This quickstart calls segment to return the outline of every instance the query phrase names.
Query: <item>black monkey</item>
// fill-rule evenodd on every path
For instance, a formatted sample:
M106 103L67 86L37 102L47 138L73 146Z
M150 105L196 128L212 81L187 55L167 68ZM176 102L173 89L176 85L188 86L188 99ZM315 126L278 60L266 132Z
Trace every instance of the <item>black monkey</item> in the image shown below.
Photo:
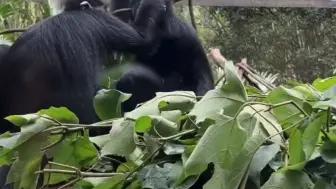
M155 32L156 24L166 10L163 0L143 0L133 27L112 16L98 10L78 10L83 0L60 0L59 4L63 3L63 10L70 10L46 19L32 27L17 39L4 57L0 66L0 116L2 118L9 115L30 113L52 106L66 106L77 115L81 123L86 124L97 122L98 118L94 111L92 101L96 92L100 87L98 83L98 77L101 70L101 66L104 61L109 61L110 57L114 51L138 54L146 54L150 51ZM1 127L0 132L11 131L18 131L17 127L9 128L0 123ZM93 135L99 134L94 132ZM75 4L68 2L76 2ZM90 1L91 6L93 1Z
M133 27L112 16L100 11L91 9L81 10L83 0L50 0L65 12L46 19L32 27L18 38L1 60L0 69L0 127L1 134L7 131L15 132L19 130L2 118L9 115L30 113L52 106L66 106L79 117L81 123L92 123L98 120L93 108L92 99L99 88L98 79L102 63L109 60L114 51L138 54L148 53L152 46L152 41L155 37L153 32L166 9L163 0L143 0ZM1 166L0 174L3 179L8 172L9 166ZM0 183L0 188L12 188L13 184L5 185L5 178ZM93 5L93 1L89 0L88 4ZM100 134L97 130L93 135Z
M214 89L214 83L211 69L205 52L194 28L189 24L177 17L173 11L173 4L172 0L164 0L167 10L164 14L164 19L158 23L160 27L160 31L155 41L155 53L152 54L138 55L136 59L138 66L128 73L123 76L116 84L116 88L121 91L133 94L131 98L123 104L123 110L126 112L133 110L137 105L154 97L156 92L161 91L168 91L185 90L194 91L199 96L203 95L209 90ZM139 4L141 5L140 0L131 0L132 14L137 17ZM126 7L116 7L117 10ZM123 0L113 0L116 1L125 1ZM135 20L132 21L134 25Z
M0 65L1 63L1 59L6 55L10 48L10 46L5 44L0 44Z
M48 0L48 2L52 11L52 15L56 15L65 11L78 10L88 8L85 6L90 5L92 9L93 8L95 9L107 11L107 9L109 5L102 1L105 1L103 0Z

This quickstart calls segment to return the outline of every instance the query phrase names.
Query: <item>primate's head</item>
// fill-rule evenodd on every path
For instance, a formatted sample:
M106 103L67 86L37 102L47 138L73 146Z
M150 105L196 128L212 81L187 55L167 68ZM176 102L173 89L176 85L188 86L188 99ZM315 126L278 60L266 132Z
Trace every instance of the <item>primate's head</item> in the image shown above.
M108 0L48 0L49 5L52 11L52 15L55 15L63 12L64 11L68 11L86 9L97 9L105 11L107 11L108 4Z

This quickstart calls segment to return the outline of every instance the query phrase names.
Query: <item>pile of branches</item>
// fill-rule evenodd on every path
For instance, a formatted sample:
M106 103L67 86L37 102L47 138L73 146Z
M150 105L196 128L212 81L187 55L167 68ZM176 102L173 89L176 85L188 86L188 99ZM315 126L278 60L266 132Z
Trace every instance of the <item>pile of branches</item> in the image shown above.
M95 111L102 121L91 125L80 124L77 116L66 108L52 108L25 115L15 115L5 118L21 128L21 133L6 133L0 136L0 166L12 165L7 178L8 182L21 189L42 188L132 189L137 188L181 189L194 188L217 189L224 188L235 189L298 188L311 189L315 188L324 189L335 187L336 172L333 168L335 163L333 151L336 147L335 121L336 78L318 79L311 84L298 83L289 85L285 84L277 87L255 79L269 90L264 92L253 86L244 85L243 80L248 81L260 76L243 62L235 65L221 56L218 50L213 49L209 55L220 64L225 74L224 81L214 89L200 97L189 91L158 92L154 98L138 107L134 111L121 115L120 104L131 96L114 89L101 89L94 99ZM110 127L109 134L89 138L89 130Z

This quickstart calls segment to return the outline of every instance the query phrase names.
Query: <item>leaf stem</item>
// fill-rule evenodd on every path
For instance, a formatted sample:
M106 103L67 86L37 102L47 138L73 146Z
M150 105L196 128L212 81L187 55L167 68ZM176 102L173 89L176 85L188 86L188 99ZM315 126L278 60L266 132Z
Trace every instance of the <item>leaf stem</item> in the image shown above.
M111 177L119 175L123 175L125 173L103 173L85 172L81 172L69 170L53 169L44 169L40 171L36 171L35 174L47 173L60 174L72 175L76 175L80 174L83 177Z
M191 130L187 130L177 134L167 137L163 137L158 139L160 141L166 141L174 139L182 136L188 134L192 133L196 131L196 129L189 129Z

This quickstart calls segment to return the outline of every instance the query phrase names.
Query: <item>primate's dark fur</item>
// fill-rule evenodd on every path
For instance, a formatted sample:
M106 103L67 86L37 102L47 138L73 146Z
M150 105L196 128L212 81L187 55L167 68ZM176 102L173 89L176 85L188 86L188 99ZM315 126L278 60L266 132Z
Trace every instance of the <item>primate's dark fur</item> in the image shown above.
M6 53L7 55L8 50L9 52L10 46L9 45L1 44L0 45L0 63L1 65L1 60L5 55Z
M155 32L151 31L156 28L155 22L158 20L165 10L163 2L159 0L145 0L136 19L136 24L132 27L115 17L109 15L101 11L91 10L67 11L61 14L51 17L32 27L18 38L4 57L0 66L0 88L2 89L0 95L0 114L1 118L14 114L22 114L35 112L43 108L48 108L51 106L63 106L67 107L79 117L81 123L92 123L98 120L93 108L92 100L96 92L99 88L97 79L103 61L108 61L113 51L127 52L138 54L147 54L151 47ZM8 130L15 131L2 125L0 132L2 133Z
M133 27L116 18L101 11L93 10L77 10L82 8L70 2L77 2L79 6L82 1L74 0L59 0L68 7L63 7L64 13L49 18L32 27L18 38L1 60L0 69L0 127L0 133L10 131L14 132L19 130L2 118L10 115L31 113L52 106L58 107L63 106L67 107L77 115L81 123L92 123L98 120L93 108L93 98L96 92L100 87L98 83L98 76L100 72L102 63L109 60L114 51L138 54L148 53L151 49L156 27L166 9L163 0L143 0ZM9 166L1 166L0 175L4 178L8 171ZM0 188L12 188L13 184L5 185L5 178L0 181ZM97 136L99 130L92 134Z
M173 13L173 4L172 0L165 0L167 11L165 12L163 21L159 23L160 27L160 32L156 39L157 43L155 45L155 53L150 55L141 55L137 56L137 61L140 65L132 71L128 73L119 80L116 86L121 91L134 94L129 101L123 104L123 110L127 112L133 110L137 104L146 101L155 96L154 91L164 91L185 90L194 91L198 95L204 95L208 90L213 89L214 85L211 69L205 52L197 35L195 30L191 25L180 19ZM131 6L132 8L132 13L135 14L138 8L140 0L132 0ZM153 86L153 88L147 91L148 87L143 86L143 83L137 83L137 81L143 81L147 79L147 86ZM137 70L141 65L147 65L138 74ZM126 7L115 7L118 9ZM162 84L157 84L159 80ZM123 0L114 0L117 1L125 1ZM154 73L157 75L150 75Z

